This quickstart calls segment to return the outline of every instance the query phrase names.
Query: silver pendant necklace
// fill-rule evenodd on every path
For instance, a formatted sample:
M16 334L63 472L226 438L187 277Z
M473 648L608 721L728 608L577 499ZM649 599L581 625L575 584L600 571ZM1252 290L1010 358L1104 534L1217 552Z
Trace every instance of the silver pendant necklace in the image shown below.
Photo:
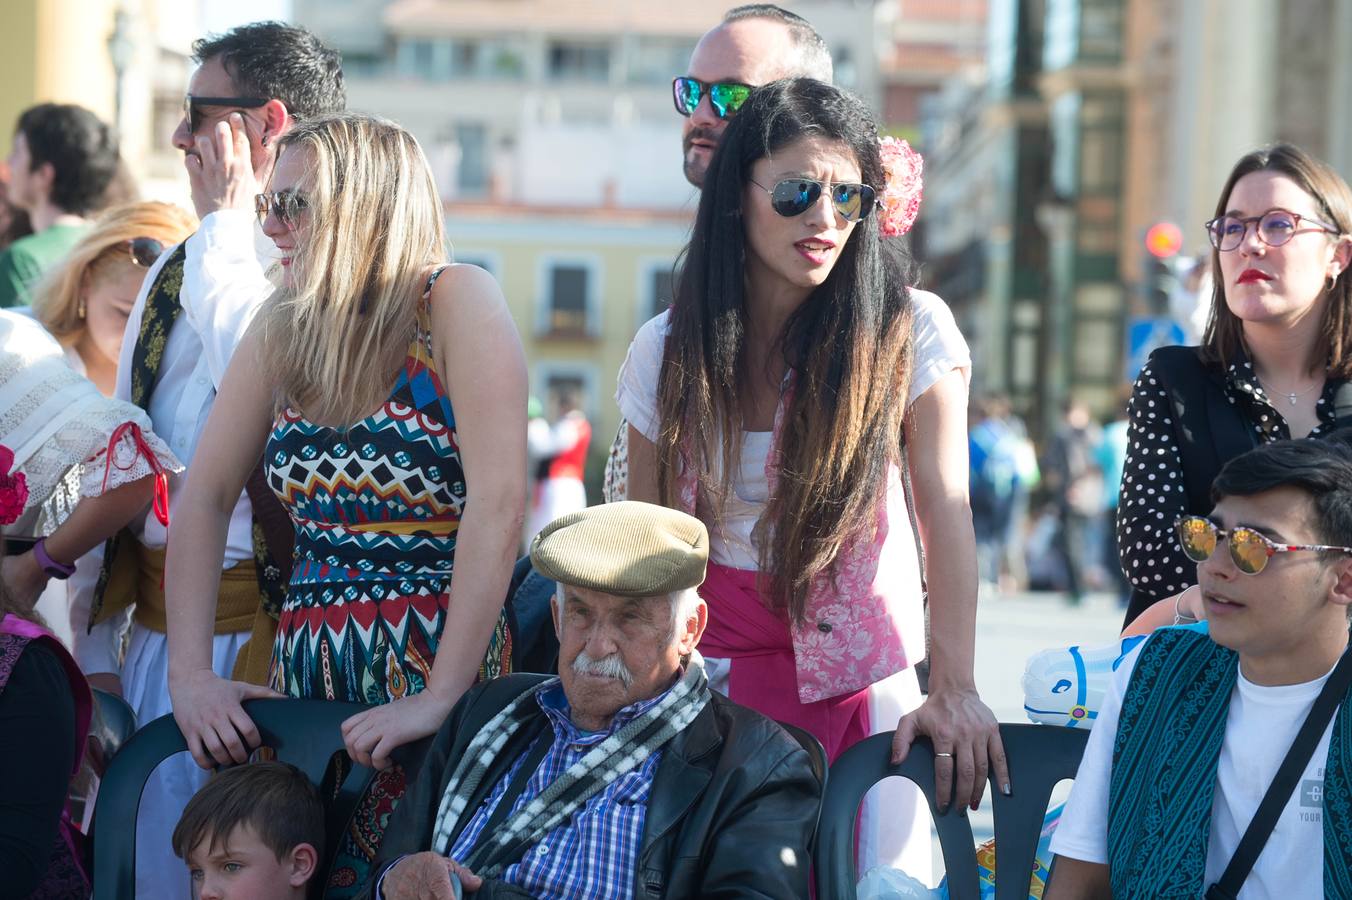
M1297 392L1292 392L1274 391L1263 379L1259 378L1259 382L1269 394L1279 394L1287 399L1291 406L1295 406L1300 397L1308 393L1321 383L1317 380L1304 389Z

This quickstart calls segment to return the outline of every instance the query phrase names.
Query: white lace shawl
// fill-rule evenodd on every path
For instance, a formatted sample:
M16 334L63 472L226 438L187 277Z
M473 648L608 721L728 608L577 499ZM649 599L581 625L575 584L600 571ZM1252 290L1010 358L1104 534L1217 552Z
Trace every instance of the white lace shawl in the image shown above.
M14 453L14 470L25 473L29 495L25 511L42 506L37 533L48 534L67 517L81 497L91 497L153 473L131 435L124 435L112 449L114 465L108 466L109 443L117 428L128 421L138 424L145 442L166 472L177 473L185 468L152 431L148 414L133 404L104 397L91 382L69 367L60 346L37 322L17 313L0 310L0 442Z

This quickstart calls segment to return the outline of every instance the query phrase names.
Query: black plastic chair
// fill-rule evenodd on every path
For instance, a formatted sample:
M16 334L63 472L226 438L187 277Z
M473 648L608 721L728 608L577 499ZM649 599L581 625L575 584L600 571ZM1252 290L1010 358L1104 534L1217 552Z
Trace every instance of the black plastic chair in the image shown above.
M554 628L551 611L551 600L556 590L556 583L535 572L529 556L525 556L516 561L506 600L506 605L512 637L512 671L543 674L557 674L559 644Z
M131 706L122 698L114 694L98 689L92 689L92 693L96 712L91 729L91 738L98 744L102 757L101 762L105 767L118 751L131 737L137 729L136 715Z
M99 900L131 900L135 892L135 826L142 789L155 768L167 757L188 748L172 716L163 716L136 732L113 758L100 785L94 820L94 885ZM355 804L372 776L368 768L352 765L345 754L339 726L345 719L367 708L359 704L317 700L270 699L248 701L243 706L258 728L264 746L272 750L276 758L296 766L315 784L324 786L336 754L343 753L344 776L331 795L326 794L326 834L333 839L350 820ZM326 856L330 856L338 843L330 839ZM332 859L325 859L320 871L327 873Z
M942 816L935 807L934 757L932 744L925 738L916 740L905 762L897 767L890 763L891 732L872 736L845 751L831 768L830 782L824 798L814 859L819 899L834 900L856 897L855 833L859 806L870 787L887 776L901 776L915 783L925 793L939 836L951 900L978 900L980 893L974 838L964 805L952 803ZM1089 734L1086 730L1044 725L1002 724L1000 728L1014 793L1009 797L992 791L996 850L996 900L1027 900L1037 845L1052 790L1059 781L1075 776Z

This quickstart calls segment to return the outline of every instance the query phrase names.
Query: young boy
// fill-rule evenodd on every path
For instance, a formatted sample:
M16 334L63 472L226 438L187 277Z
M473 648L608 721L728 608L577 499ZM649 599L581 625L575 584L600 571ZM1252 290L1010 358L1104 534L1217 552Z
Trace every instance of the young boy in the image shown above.
M256 762L228 769L213 777L189 802L172 835L173 852L187 862L197 900L306 900L307 885L318 869L324 844L324 813L318 793L306 776L293 766L279 762Z
M1348 610L1352 602L1352 451L1338 438L1268 443L1230 461L1213 482L1214 509L1209 517L1186 517L1179 522L1178 539L1197 565L1205 624L1158 630L1120 666L1101 708L1052 848L1056 858L1046 897L1051 900L1105 897L1199 898L1225 869L1307 714L1349 642ZM1243 885L1242 898L1352 897L1352 741L1352 705L1345 694Z

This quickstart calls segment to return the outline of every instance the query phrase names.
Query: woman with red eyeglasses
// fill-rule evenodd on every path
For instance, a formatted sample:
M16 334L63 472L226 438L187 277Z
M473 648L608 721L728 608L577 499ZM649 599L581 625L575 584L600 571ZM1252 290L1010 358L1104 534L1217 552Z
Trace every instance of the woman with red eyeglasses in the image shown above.
M934 737L940 798L956 782L956 803L976 805L989 775L1002 790L1009 784L996 722L972 683L977 579L974 538L968 501L966 409L970 355L947 307L933 295L910 288L915 271L904 242L886 237L897 215L909 225L919 201L919 162L881 142L866 104L837 88L804 78L758 87L732 119L708 168L691 242L686 249L673 308L639 329L619 378L617 401L629 425L629 498L661 503L696 514L710 529L710 572L700 592L710 606L710 624L700 647L715 688L766 716L807 729L823 743L830 760L869 734L895 731L894 756L904 756L918 732ZM860 859L902 864L909 873L929 871L929 817L910 793L864 807ZM926 553L933 655L928 698L922 701L914 666L926 655L921 573L912 512ZM914 506L902 481L908 467Z
M102 214L61 263L48 272L33 294L33 314L66 349L67 358L73 368L90 379L106 397L113 394L117 363L128 316L147 272L164 249L182 242L197 228L196 218L176 205L158 202L137 202L115 207Z
M1120 493L1117 536L1122 566L1134 589L1126 620L1132 634L1195 617L1201 608L1196 596L1196 561L1185 552L1174 531L1179 518L1205 516L1211 509L1210 484L1226 461L1261 443L1301 437L1321 437L1352 420L1352 280L1345 273L1352 260L1352 189L1332 168L1293 145L1277 144L1244 155L1229 174L1206 232L1212 245L1213 294L1211 316L1201 346L1156 349L1138 376L1129 406L1128 450Z

